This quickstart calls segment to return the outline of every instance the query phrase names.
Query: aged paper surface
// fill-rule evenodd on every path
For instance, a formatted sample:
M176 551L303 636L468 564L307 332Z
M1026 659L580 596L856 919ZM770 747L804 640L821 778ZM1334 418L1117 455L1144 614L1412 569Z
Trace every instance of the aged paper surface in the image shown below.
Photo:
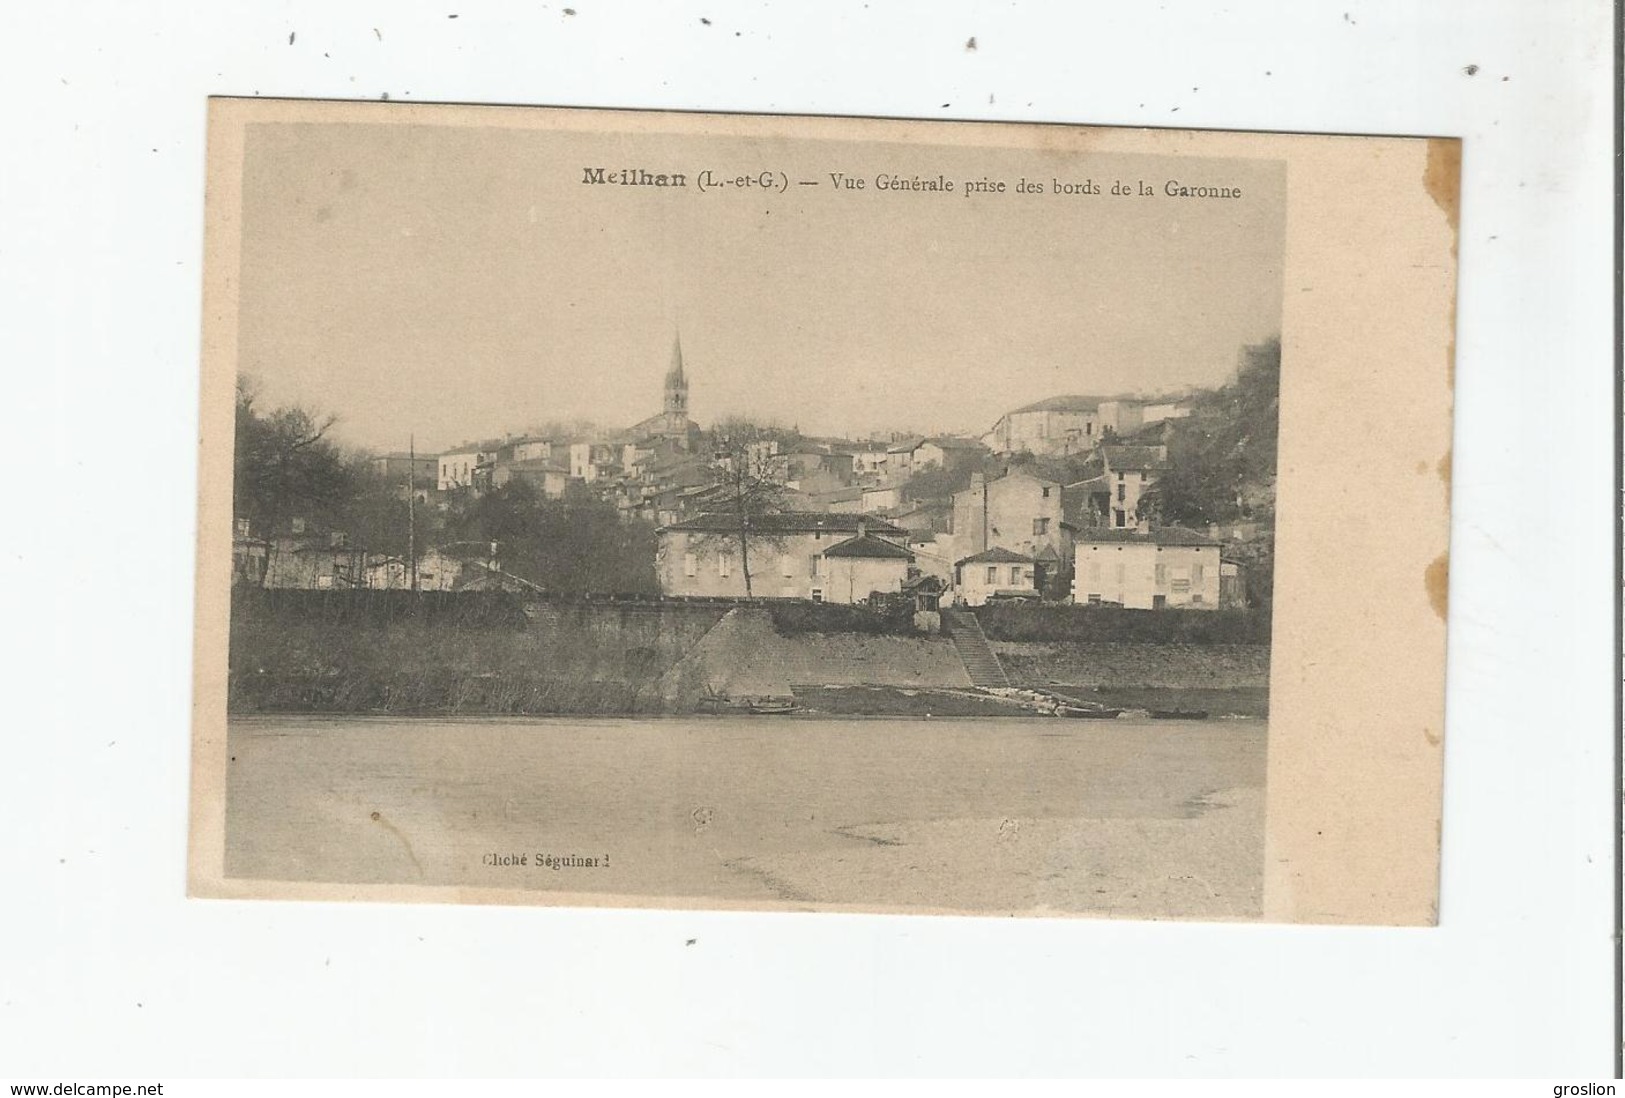
M965 123L219 99L210 110L190 889L193 895L1422 924L1437 920L1458 142L1438 139L1325 137Z

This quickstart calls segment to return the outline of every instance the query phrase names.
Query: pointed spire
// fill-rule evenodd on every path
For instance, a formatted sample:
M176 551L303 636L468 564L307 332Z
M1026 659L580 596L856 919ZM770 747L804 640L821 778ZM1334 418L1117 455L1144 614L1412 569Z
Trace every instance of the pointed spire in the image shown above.
M687 417L688 384L685 375L680 342L680 335L674 333L674 339L671 364L664 383L664 411L669 415Z
M675 384L680 385L685 384L684 370L682 352L680 341L680 333L674 333L674 340L671 358L671 363L667 377L668 386Z

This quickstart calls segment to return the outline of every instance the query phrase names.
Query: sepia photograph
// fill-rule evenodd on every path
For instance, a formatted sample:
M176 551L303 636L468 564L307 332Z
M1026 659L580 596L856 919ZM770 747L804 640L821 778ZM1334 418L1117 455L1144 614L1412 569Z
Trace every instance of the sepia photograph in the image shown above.
M215 103L233 116L231 337L205 369L231 402L229 463L212 497L231 530L222 693L224 770L209 799L220 881L473 890L510 901L1253 920L1263 918L1281 385L1303 366L1282 350L1288 163L1278 155L1115 151L1043 130L968 142L948 124L888 124L841 139L829 130L730 133L697 117L485 110L476 124L385 108Z
M354 3L13 5L14 154L0 178L15 517L1 561L8 632L0 1092L138 1092L518 1090L531 1078L1147 1080L1148 1089L1313 1090L1313 1078L1533 1080L1541 1094L1602 1093L1620 1066L1620 602L1620 473L1616 241L1616 10L1600 0L1405 5L892 3Z

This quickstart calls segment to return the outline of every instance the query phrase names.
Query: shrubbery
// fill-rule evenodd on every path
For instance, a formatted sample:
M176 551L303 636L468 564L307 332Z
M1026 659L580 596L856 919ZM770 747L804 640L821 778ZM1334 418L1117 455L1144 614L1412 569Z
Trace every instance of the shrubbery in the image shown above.
M527 621L521 596L503 591L413 591L385 589L338 590L268 589L240 586L232 590L231 611L234 622L288 621L302 624L333 623L380 626L394 623L415 622L457 629L523 630Z
M980 623L989 639L1032 642L1104 642L1161 644L1269 644L1270 624L1268 613L1250 610L1143 610L1109 606L1069 605L989 604L974 609Z

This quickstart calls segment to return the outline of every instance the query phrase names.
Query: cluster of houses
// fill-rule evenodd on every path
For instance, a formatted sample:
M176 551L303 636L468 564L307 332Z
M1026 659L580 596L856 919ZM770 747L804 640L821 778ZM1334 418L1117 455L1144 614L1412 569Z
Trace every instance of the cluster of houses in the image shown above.
M777 597L846 603L866 601L874 594L906 592L925 578L952 603L975 606L992 601L1052 599L1146 609L1211 609L1242 604L1241 565L1224 557L1225 543L1213 533L1151 524L1132 516L1135 496L1155 481L1158 461L1130 451L1114 466L1114 447L1105 446L1101 455L1107 472L1070 486L1014 468L996 477L973 471L969 486L943 501L897 507L890 512L784 511L743 518L728 512L707 513L660 527L657 572L663 593L680 596Z
M760 443L754 457L773 470L777 497L771 511L741 516L718 479L706 437L689 416L689 385L680 343L674 343L660 413L617 433L585 437L509 437L461 446L437 455L389 454L374 459L375 468L426 505L446 506L456 493L479 494L521 480L553 499L582 484L630 518L646 520L658 528L656 571L662 593L673 596L793 598L851 604L889 593L928 589L957 604L1045 598L1137 608L1219 608L1242 600L1241 567L1223 552L1229 539L1245 532L1156 527L1140 515L1140 500L1167 466L1160 429L1190 411L1190 396L1060 396L1009 411L981 438L810 439L793 432ZM421 557L414 577L408 562L305 540L304 551L272 552L243 533L239 540L239 571L245 578L260 573L264 586L344 586L442 589L523 584L502 571L495 549L440 547ZM1076 480L1049 471L1080 468L1087 474ZM952 475L922 481L934 469Z
M430 548L418 554L415 562L404 555L375 552L352 544L345 532L309 530L303 520L295 517L287 530L272 537L252 536L246 519L237 520L233 551L233 584L276 589L359 589L439 591L466 590L501 590L519 593L540 593L542 588L502 569L497 546L486 543L465 543Z

